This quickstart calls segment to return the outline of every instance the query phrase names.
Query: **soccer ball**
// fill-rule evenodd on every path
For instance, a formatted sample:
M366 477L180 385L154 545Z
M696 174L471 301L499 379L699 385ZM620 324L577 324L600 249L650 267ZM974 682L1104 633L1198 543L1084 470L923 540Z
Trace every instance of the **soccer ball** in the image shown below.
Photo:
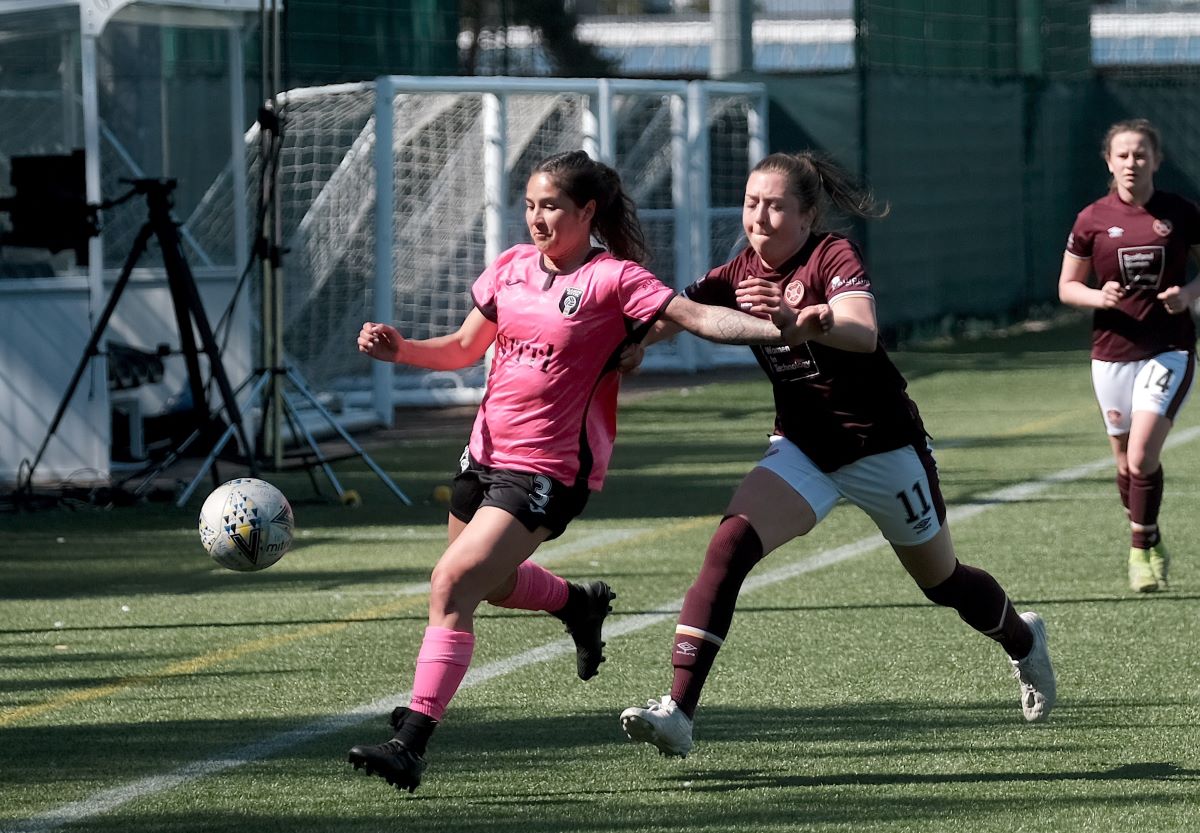
M290 504L280 490L266 481L253 478L238 478L222 484L206 498L199 515L199 532L204 549L220 566L237 571L255 571L265 569L278 561L289 549L293 540L294 519Z

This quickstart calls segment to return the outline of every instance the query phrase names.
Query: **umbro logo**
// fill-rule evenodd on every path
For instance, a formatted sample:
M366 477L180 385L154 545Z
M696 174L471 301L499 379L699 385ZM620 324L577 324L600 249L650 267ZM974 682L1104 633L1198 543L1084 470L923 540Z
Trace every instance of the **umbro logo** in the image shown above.
M695 656L698 650L698 646L690 642L684 641L676 644L675 649L675 653L684 655L685 656Z

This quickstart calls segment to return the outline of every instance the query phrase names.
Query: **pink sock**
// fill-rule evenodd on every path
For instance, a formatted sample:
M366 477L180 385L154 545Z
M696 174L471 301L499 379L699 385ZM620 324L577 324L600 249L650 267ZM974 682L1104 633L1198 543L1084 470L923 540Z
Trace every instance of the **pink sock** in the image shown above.
M440 721L448 705L464 678L472 657L474 642L474 634L440 627L428 626L426 630L417 660L410 708Z
M512 592L504 599L491 603L496 607L553 612L561 610L567 604L569 592L567 581L531 561L525 561L518 567L516 584Z

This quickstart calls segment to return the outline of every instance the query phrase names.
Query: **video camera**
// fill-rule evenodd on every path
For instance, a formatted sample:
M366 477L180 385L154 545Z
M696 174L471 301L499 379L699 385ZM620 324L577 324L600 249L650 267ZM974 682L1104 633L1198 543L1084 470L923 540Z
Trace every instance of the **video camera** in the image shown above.
M14 197L0 198L0 210L9 213L11 230L0 234L0 245L47 249L53 253L69 249L74 250L77 265L88 266L88 240L99 233L96 208L87 204L84 151L76 150L68 155L12 156L10 181L16 192Z

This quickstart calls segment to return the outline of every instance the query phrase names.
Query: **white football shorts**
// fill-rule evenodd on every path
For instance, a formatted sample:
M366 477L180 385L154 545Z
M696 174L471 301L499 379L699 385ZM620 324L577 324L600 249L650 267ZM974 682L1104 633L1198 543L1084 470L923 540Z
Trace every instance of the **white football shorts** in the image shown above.
M769 449L757 464L782 478L810 504L819 523L842 497L865 511L890 543L902 546L914 546L931 540L941 528L937 507L943 504L932 454L926 455L928 467L914 448L910 446L860 459L831 473L825 473L791 441L781 436L771 436Z
M1191 352L1180 350L1166 352L1145 360L1126 362L1092 361L1093 386L1108 435L1117 436L1129 433L1133 412L1148 411L1174 420L1177 413L1190 395L1194 372L1194 364Z

